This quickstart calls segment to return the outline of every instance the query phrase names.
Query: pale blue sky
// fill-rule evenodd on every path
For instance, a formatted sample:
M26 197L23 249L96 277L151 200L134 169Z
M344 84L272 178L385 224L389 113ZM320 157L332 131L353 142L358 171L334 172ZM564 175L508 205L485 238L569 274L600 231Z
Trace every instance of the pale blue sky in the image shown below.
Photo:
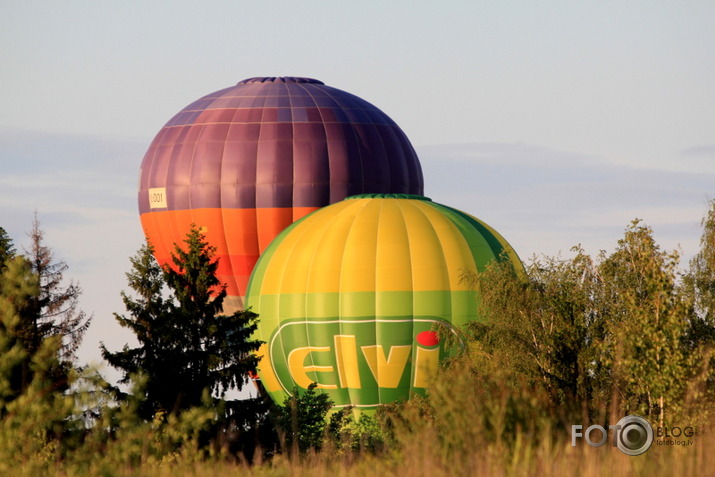
M700 219L715 190L715 2L707 1L359 1L56 1L8 0L0 4L0 147L0 223L21 246L36 209L50 243L85 290L81 305L96 318L82 351L84 359L96 359L99 339L117 347L127 339L114 325L111 312L124 312L118 292L126 287L125 272L142 239L136 204L136 186L141 159L153 136L172 115L196 98L254 76L306 75L357 95L378 106L401 126L419 153L425 173L425 192L434 200L473 213L500 231L524 259L535 253L564 253L580 242L592 253L612 249L631 218L639 217L654 228L657 240L668 250L680 246L687 258L697 251Z

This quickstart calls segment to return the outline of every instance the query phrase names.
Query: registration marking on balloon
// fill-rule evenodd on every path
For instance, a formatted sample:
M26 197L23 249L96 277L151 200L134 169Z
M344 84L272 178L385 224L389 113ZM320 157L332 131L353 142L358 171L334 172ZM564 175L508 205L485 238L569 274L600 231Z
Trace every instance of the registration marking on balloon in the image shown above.
M149 198L149 205L150 209L164 208L168 208L167 202L166 187L159 187L157 188L149 188L148 192Z
M381 319L312 321L302 320L282 323L258 352L262 357L259 368L263 384L269 393L282 392L292 394L294 386L305 389L313 382L332 398L336 407L354 406L359 408L374 407L387 401L408 399L411 393L422 393L436 376L440 357L445 355L434 326L446 326L454 333L454 328L447 322L437 319L410 318L406 319Z

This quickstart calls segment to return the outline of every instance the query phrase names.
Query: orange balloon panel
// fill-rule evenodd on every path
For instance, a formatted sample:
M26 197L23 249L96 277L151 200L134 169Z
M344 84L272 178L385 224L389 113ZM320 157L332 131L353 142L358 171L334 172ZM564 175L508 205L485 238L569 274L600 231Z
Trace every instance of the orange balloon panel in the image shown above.
M228 296L244 297L249 276L259 256L271 242L275 236L292 223L319 207L295 207L288 208L231 209L209 208L182 210L166 210L145 213L141 215L142 226L146 237L155 249L154 254L160 264L171 264L171 254L175 250L176 237L185 237L193 223L202 230L210 244L216 248L216 256L219 260L217 276L221 282L226 284Z
M406 135L390 117L367 101L311 78L285 77L257 77L209 94L189 104L170 119L154 138L142 161L137 199L145 233L156 249L156 259L166 264L175 241L181 243L192 223L205 228L210 242L217 247L220 260L220 279L228 284L230 308L240 307L249 276L258 256L281 230L309 212L356 194L369 193L423 194L423 177L418 158Z

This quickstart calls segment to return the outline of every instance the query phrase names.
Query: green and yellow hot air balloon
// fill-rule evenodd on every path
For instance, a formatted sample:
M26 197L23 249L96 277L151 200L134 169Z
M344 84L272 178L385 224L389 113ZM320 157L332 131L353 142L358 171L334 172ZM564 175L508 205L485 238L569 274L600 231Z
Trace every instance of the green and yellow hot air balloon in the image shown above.
M401 194L366 194L351 197L316 211L287 228L272 242L258 261L248 284L247 303L261 317L257 336L265 342L259 353L263 356L258 370L263 386L276 402L281 403L297 388L305 389L313 382L332 399L337 407L353 406L356 410L371 411L381 404L408 399L415 394L422 394L435 376L439 360L448 355L434 330L440 325L452 330L477 318L476 292L459 279L464 270L482 271L491 260L509 260L517 271L523 267L513 249L498 233L475 217L420 196Z

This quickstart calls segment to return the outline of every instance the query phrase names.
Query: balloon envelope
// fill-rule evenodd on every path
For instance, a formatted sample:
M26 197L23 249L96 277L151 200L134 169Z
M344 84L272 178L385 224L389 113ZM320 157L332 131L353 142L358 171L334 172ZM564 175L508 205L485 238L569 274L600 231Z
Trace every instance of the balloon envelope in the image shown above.
M413 148L402 130L378 108L352 94L330 87L315 79L287 77L248 78L234 86L204 96L177 113L159 132L151 144L142 162L138 198L143 229L160 263L167 263L174 244L182 241L192 223L202 228L219 256L219 279L224 282L235 307L241 307L248 278L260 253L283 228L310 212L351 195L366 192L423 193L422 170Z
M260 317L257 337L267 343L259 351L262 357L259 372L264 386L276 402L281 403L296 387L302 389L314 381L339 407L352 406L360 410L372 410L381 404L406 399L424 392L436 372L437 363L450 352L440 342L435 328L456 332L457 327L477 318L476 292L459 279L464 270L483 271L492 260L508 260L516 270L524 270L516 253L496 231L470 215L419 196L374 194L352 197L310 214L281 233L259 259L249 282L247 303Z

